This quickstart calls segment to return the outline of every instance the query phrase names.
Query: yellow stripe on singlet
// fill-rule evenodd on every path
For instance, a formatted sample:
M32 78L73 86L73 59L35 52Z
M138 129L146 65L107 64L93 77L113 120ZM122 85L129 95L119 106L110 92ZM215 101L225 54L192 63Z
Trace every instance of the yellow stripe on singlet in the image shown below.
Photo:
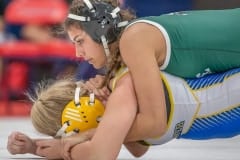
M172 122L174 110L174 100L170 85L167 80L164 74L162 73L160 73L160 76L162 80L166 87L168 96L169 96L170 106L170 111L169 118L167 126L167 130L170 126L170 125Z
M116 74L112 82L111 89L114 90L116 86L117 81L123 77L123 76L127 74L129 70L128 69L128 68L123 67L119 69Z

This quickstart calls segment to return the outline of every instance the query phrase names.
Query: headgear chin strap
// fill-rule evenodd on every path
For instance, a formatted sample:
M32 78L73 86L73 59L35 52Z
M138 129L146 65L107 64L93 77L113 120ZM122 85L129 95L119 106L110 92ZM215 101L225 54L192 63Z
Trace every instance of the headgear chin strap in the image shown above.
M56 137L63 137L67 136L83 131L93 128L97 127L100 120L103 115L104 111L105 110L103 105L99 100L95 99L93 92L89 97L80 97L79 99L80 91L80 87L78 86L75 91L75 95L74 100L70 101L65 107L62 113L62 125L61 129L57 132Z
M92 37L92 39L99 43L102 43L104 47L107 57L109 53L109 49L107 44L112 42L116 40L120 32L122 27L126 26L128 23L128 21L123 21L122 23L121 17L119 13L120 9L119 7L114 8L111 4L102 1L92 0L92 2L89 1L91 0L83 0L85 5L82 10L82 15L69 14L67 18L73 19L79 21L81 21L85 31Z

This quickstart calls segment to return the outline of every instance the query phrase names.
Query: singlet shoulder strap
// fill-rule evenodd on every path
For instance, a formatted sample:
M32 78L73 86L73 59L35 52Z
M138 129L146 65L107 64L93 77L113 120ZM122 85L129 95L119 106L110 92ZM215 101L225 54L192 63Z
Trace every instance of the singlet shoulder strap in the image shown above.
M122 78L125 74L129 72L128 68L126 67L121 67L117 72L115 75L115 76L112 81L111 86L111 90L114 90L116 86L117 81Z

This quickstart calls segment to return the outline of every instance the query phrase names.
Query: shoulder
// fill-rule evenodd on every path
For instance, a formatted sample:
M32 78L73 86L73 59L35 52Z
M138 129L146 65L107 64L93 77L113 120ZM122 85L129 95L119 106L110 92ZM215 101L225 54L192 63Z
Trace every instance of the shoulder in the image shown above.
M127 40L131 40L139 38L144 38L142 37L148 38L144 36L151 34L157 29L155 27L150 24L143 22L133 22L133 23L126 27L122 34L120 39L120 43L122 43L126 41Z
M155 44L154 42L158 41L158 40L163 38L163 35L161 31L158 26L154 25L154 22L150 21L151 20L139 19L129 24L125 29L122 34L120 38L120 47L123 45L129 44L130 41L131 46L134 45L138 45L142 43L150 45L150 46Z
M120 53L125 62L126 62L126 58L131 58L135 59L137 55L138 56L141 55L141 58L145 58L150 56L151 55L155 57L157 57L158 54L162 53L165 49L165 39L160 29L153 25L148 23L142 22L138 22L133 24L132 24L126 28L122 34L121 38L119 43Z

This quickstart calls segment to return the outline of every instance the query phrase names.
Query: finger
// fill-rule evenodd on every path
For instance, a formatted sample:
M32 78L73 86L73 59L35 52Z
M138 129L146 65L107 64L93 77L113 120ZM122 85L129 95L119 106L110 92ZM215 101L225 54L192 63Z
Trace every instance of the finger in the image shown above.
M62 152L64 160L71 160L70 151L70 146L71 145L68 144L64 145L63 152L63 154Z
M67 154L66 152L63 156L63 159L66 160L71 160L71 156L69 151Z
M36 154L40 156L45 157L43 153L43 149L41 147L37 147L36 152Z
M95 96L99 98L103 98L104 96L101 90L102 89L98 89L96 88L92 91L95 95Z
M87 81L90 83L96 88L99 88L97 89L101 88L104 81L104 76L98 75L97 75L93 78L91 78Z
M82 142L83 141L79 142L78 139L79 141L79 135L75 134L77 135L73 135L73 136L67 138L63 138L61 143L62 143L63 148L62 149L62 154L64 157L64 159L68 160L72 160L71 155L71 148L77 144Z
M16 139L16 137L13 138L12 136L10 139L9 137L7 144L10 145L22 146L26 143L24 141Z
M20 146L24 146L26 143L23 141L15 140L17 141L12 142L13 145Z
M7 146L8 151L12 154L19 154L23 153L23 148L15 145L10 145L12 146Z
M12 132L8 137L9 140L12 140L16 138L17 132Z
M28 136L20 132L15 132L14 135L16 139L21 139L26 138L24 139L28 138Z
M67 154L68 153L69 153L71 146L69 143L66 143L63 148L63 153Z
M99 89L98 89L88 81L87 83L86 81L87 89L88 91L95 94L95 96L100 97L102 96L100 92L99 93Z
M94 77L102 80L104 80L105 76L103 75L98 74Z
M7 145L7 149L9 153L14 154L16 154L15 149L11 146L13 145Z
M63 153L68 152L69 152L71 145L71 138L65 138L61 139L61 144Z
M98 89L99 95L101 99L101 100L105 100L108 99L109 96L104 89Z
M109 92L108 89L104 88L98 90L99 93L100 94L95 96L101 101L107 101L109 96Z
M102 89L105 94L105 95L109 96L111 92L110 91L107 87L103 87Z
M27 141L29 139L26 135L22 134L17 134L16 137L17 140L20 141Z
M91 92L92 91L96 88L94 84L89 80L90 81L85 82L84 88Z
M24 134L18 131L14 131L9 135L13 135Z
M96 78L92 78L88 81L97 88L100 88L102 84L102 80L100 78L100 80Z

